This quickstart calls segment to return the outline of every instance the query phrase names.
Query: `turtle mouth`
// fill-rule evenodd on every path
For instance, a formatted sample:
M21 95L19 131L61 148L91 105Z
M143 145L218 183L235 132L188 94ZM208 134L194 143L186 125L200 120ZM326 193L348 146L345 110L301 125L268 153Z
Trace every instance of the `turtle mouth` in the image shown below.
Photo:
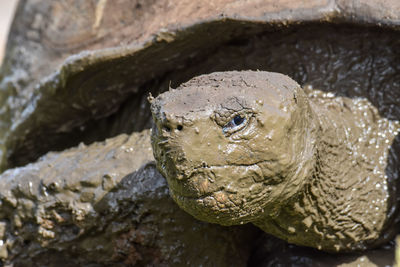
M192 199L192 200L204 198L210 196L214 193L221 191L226 191L225 185L218 184L216 180L217 180L213 172L214 167L208 167L200 166L192 168L180 170L176 168L172 169L173 170L166 169L166 177L172 194L187 199ZM231 193L237 193L232 191Z
M196 218L200 220L226 225L234 225L247 223L252 221L254 217L263 212L264 212L263 201L265 194L261 197L253 199L248 199L245 194L238 192L231 192L227 191L226 187L222 187L202 193L194 193L182 192L170 185L170 195L181 208Z
M181 190L177 190L172 187L169 188L171 195L182 200L200 200L204 199L208 197L212 197L214 193L221 193L225 192L224 188L223 187L219 189L201 194L193 194L183 193L179 191Z
M241 192L245 192L253 194L259 194L267 182L264 178L261 169L259 165L267 161L260 161L251 164L239 165L211 165L203 164L199 166L188 168L181 168L174 166L173 169L166 168L165 170L166 176L170 189L174 195L182 197L186 199L200 199L212 196L213 194L222 193L232 196L237 195ZM168 167L168 163L161 163L163 165Z
M218 212L228 212L233 209L239 209L241 205L244 201L243 200L239 202L232 200L236 199L236 194L232 194L227 192L224 188L220 188L209 192L198 195L181 194L180 192L170 187L170 194L175 201L182 207L190 210L194 209L198 210L205 209L210 211L214 210L218 210ZM192 214L193 212L188 211Z
M259 164L266 161L262 161L244 165L211 165L203 164L199 166L192 167L188 170L174 167L174 170L168 171L168 175L174 172L179 172L180 176L166 176L168 183L171 196L180 207L187 212L198 219L211 222L227 225L241 224L249 222L264 211L264 205L268 200L274 187L271 185L266 185ZM184 176L183 180L176 178Z

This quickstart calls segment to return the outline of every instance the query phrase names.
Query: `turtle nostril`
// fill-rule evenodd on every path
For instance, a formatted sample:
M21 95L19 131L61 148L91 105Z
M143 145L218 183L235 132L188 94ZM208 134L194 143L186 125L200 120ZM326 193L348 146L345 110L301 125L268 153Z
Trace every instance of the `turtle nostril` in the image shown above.
M171 131L170 127L166 126L163 127L165 131L170 132Z
M178 125L177 128L180 132L183 128L183 126L182 125Z

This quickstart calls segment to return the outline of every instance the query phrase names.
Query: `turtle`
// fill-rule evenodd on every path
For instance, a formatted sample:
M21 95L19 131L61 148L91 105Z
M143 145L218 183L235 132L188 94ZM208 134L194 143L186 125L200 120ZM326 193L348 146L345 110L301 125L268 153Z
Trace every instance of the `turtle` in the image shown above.
M155 123L152 129L152 145L158 169L168 181L171 196L180 207L200 220L225 225L237 225L251 222L266 232L298 245L309 246L331 252L363 250L381 245L394 237L397 231L392 225L398 215L398 203L391 201L398 177L393 177L393 170L400 162L390 149L400 129L400 122L381 118L376 108L367 100L359 98L336 97L332 94L310 89L307 95L296 82L283 74L260 71L227 71L198 76L177 88L161 94L151 101L151 109Z
M309 86L344 97L366 97L376 108L383 119L396 120L400 118L399 101L399 28L400 8L395 0L380 2L375 0L331 1L311 1L306 3L295 1L236 1L231 0L204 2L191 1L95 0L84 1L72 0L20 0L10 32L4 60L0 72L0 170L12 169L17 173L18 167L41 166L37 161L51 151L62 151L83 143L88 144L114 137L123 133L130 134L151 128L152 123L148 93L156 95L200 75L218 71L246 70L262 70L282 73L291 77L305 88ZM22 198L18 184L29 185L28 176L15 177L16 183L5 192L0 189L0 195L15 191L21 203L32 203L24 200L31 197L36 204L35 192L26 189ZM17 217L9 219L11 225L18 224ZM89 188L99 183L83 181ZM398 193L393 191L394 201L398 201ZM150 141L149 131L145 134Z

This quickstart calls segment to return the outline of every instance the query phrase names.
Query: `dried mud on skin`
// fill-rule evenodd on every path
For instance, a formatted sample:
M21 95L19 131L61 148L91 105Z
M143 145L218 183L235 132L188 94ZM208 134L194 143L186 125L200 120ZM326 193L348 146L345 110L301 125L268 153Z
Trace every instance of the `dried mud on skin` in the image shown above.
M181 208L200 220L225 225L238 225L251 222L266 232L294 244L313 247L332 252L359 251L377 247L393 239L398 230L394 222L399 219L398 190L398 149L395 141L400 129L399 122L381 118L376 108L367 99L342 97L312 89L303 90L295 81L280 73L260 71L226 71L197 76L175 89L171 89L151 100L151 110L155 124L152 130L152 145L158 169L168 181L171 195Z
M20 1L7 47L6 57L0 73L0 104L5 108L0 111L1 169L25 165L54 150L60 151L77 145L82 141L88 143L150 127L150 113L146 98L150 90L155 95L166 90L171 83L173 87L198 75L215 71L250 69L260 69L288 74L302 85L308 84L320 89L351 97L366 97L376 106L383 117L390 119L399 119L399 53L398 32L400 13L399 1L393 0L384 2L371 0L351 1L309 1L305 4L298 1L202 1L203 8L198 8L198 2L188 0L174 1L119 1L121 8L109 1L85 1L84 6L75 6L73 1ZM65 238L58 239L58 226L52 226L51 220L64 219L56 214L49 214L43 221L36 215L23 217L17 214L29 214L35 206L47 207L40 191L29 191L29 181L5 186L4 193L13 199L2 212L3 245L0 253L3 258L8 255L8 261L25 266L34 259L39 265L58 266L67 262L78 265L97 261L127 264L157 261L163 262L163 251L170 251L175 246L158 249L164 245L147 246L141 243L143 235L155 232L136 228L143 222L136 218L137 225L128 221L129 215L105 211L115 220L129 226L119 233L119 224L100 235L108 238L84 242L100 232L95 220L76 220L84 209L97 199L95 194L86 191L97 187L86 184L77 186L81 193L72 190L73 198L85 204L76 206L65 203L57 213L67 218ZM263 266L273 263L291 264L303 262L307 265L317 264L325 254L313 250L306 252L276 241L269 242L253 241L262 252L260 257L253 255L249 262L251 266ZM6 172L0 179L15 180L6 173L23 174L24 181L36 176L32 166L50 168L41 162ZM330 265L356 261L356 256L334 256ZM364 255L377 265L376 252L372 251ZM123 175L138 172L139 166L134 165ZM173 204L166 193L161 203ZM178 216L190 216L178 210L170 209ZM17 229L24 229L18 238L13 230ZM391 262L392 252L389 248L389 256L382 257ZM104 10L112 11L113 16L104 16ZM128 212L133 206L121 204ZM78 14L83 8L87 11L84 16ZM158 174L149 171L153 180ZM49 211L55 202L50 198ZM223 232L225 228L217 227L217 232ZM105 252L101 246L113 248ZM120 234L114 243L115 231ZM20 207L18 212L14 210L13 205ZM66 28L63 35L57 33ZM132 203L125 199L120 203ZM104 163L98 163L93 170Z
M198 221L178 208L169 196L165 180L155 169L149 138L149 130L129 136L123 135L88 146L83 145L58 153L50 153L35 163L19 168L7 171L0 176L1 195L0 220L2 244L0 248L0 256L5 263L12 263L16 266L80 266L84 264L122 266L140 265L181 266L193 266L215 264L219 266L245 266L247 261L256 229L250 227L238 228L227 228Z

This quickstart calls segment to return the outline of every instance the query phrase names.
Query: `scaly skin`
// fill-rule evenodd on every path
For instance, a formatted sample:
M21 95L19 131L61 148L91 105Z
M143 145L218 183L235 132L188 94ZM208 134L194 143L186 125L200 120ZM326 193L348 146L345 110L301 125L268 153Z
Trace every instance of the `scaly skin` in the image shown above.
M295 82L288 77L277 73L244 71L240 72L223 72L200 76L151 100L151 109L155 123L152 132L152 145L158 168L167 179L173 199L186 211L201 220L226 225L240 224L252 222L266 232L295 244L314 247L328 251L345 251L360 250L379 245L392 238L395 230L391 227L397 208L392 200L396 189L392 184L394 177L389 165L389 151L399 128L398 123L380 117L376 109L367 100L338 97L307 88L307 93Z

